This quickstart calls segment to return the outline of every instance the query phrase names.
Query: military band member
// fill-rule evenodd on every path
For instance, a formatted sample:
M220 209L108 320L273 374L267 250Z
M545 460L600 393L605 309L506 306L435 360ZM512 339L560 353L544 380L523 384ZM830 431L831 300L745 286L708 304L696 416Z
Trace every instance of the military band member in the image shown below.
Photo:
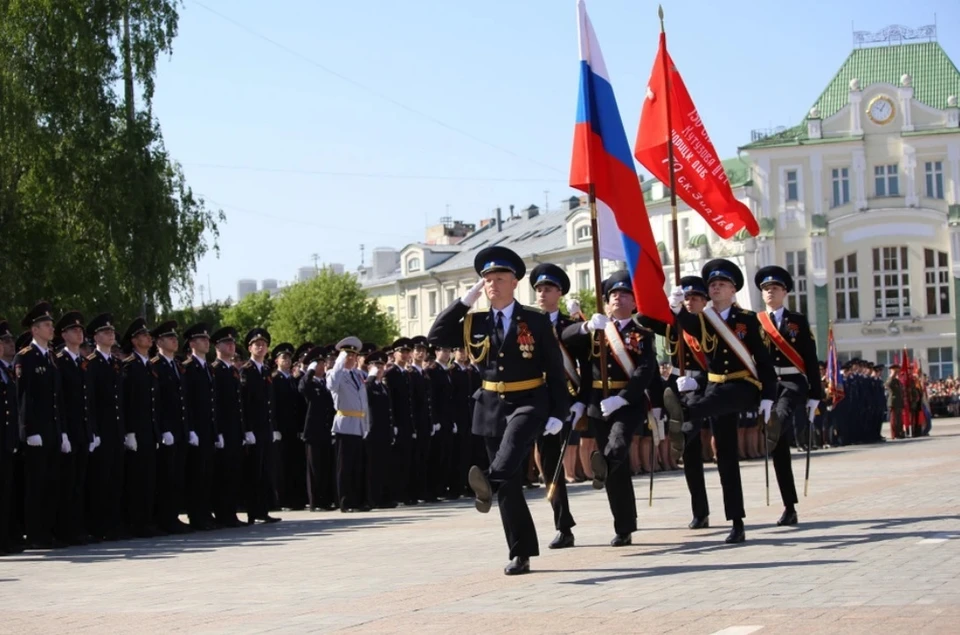
M782 499L785 509L777 525L795 525L798 521L795 506L798 501L792 469L791 446L795 443L796 431L794 424L795 415L805 411L806 417L795 417L810 428L823 395L818 372L816 345L806 316L788 309L784 305L785 298L793 289L793 280L788 271L778 266L768 266L757 270L754 283L760 289L767 311L757 316L770 344L770 352L778 382L777 395L774 407L781 427L768 426L767 441Z
M0 556L22 552L23 548L18 540L13 539L14 528L19 524L15 517L17 506L14 501L14 469L15 461L18 457L20 443L17 392L12 363L16 351L14 338L7 320L0 319Z
M332 433L332 428L335 411L332 397L326 385L326 360L324 347L312 347L302 359L307 371L300 379L299 390L306 403L306 411L302 433L305 446L307 497L310 511L337 509L334 476L334 456L333 447L335 439Z
M243 400L243 419L246 426L245 443L251 446L246 459L246 484L248 525L259 520L267 524L281 520L268 514L274 503L274 467L272 462L275 425L274 412L274 397L271 372L265 363L270 344L270 334L265 328L253 328L246 334L245 341L251 357L242 367L241 376Z
M273 348L273 356L276 366L273 377L276 428L274 449L275 459L278 465L277 474L277 488L280 507L290 510L302 510L306 505L305 475L306 471L304 446L300 436L303 424L303 414L302 399L298 390L298 381L292 376L292 367L295 350L292 344L282 343Z
M708 360L708 385L702 397L693 396L686 401L678 400L670 390L664 394L665 407L669 413L671 444L683 444L683 424L710 416L714 417L714 434L726 516L734 525L725 542L731 544L745 541L743 498L737 444L737 422L739 412L756 409L759 399L761 416L768 422L776 392L776 377L756 314L735 305L736 292L743 287L743 274L735 264L722 258L707 262L700 275L707 284L712 306L695 315L682 306L685 294L683 287L677 287L670 293L670 308L677 316L679 325L696 339Z
M391 498L391 494L387 479L391 472L390 468L391 456L390 450L394 440L393 421L390 406L390 396L382 377L386 356L382 352L372 351L366 355L367 371L366 388L369 413L369 432L365 440L365 453L367 496L367 501L370 506L376 508L392 508L398 505Z
M586 411L596 435L598 450L591 455L594 488L606 488L609 505L614 518L615 535L610 544L615 547L631 545L633 532L637 530L636 498L632 484L628 450L639 427L647 424L648 403L646 393L651 384L660 387L653 331L640 325L633 317L636 307L631 280L627 271L613 273L603 284L604 299L611 307L611 318L597 312L587 322L568 326L563 333L563 342L582 359L592 358L591 390L583 393L571 409L576 420ZM597 331L604 331L607 349L607 386L602 383L597 346ZM659 419L659 411L653 417Z
M190 430L196 435L197 443L186 448L186 502L190 526L202 530L213 529L216 525L213 515L212 494L215 449L223 447L223 439L217 428L217 409L214 372L205 359L210 347L210 336L208 324L196 323L184 330L183 337L190 354L183 363L185 398Z
M414 426L412 393L410 374L408 367L410 362L412 343L409 338L400 338L390 345L393 364L388 366L384 373L384 378L390 395L393 420L395 429L393 451L395 472L391 478L394 501L408 505L418 505L417 494L413 491L414 485L410 477L415 443L417 438L417 432Z
M238 334L235 328L227 326L219 329L211 335L216 351L217 358L211 365L214 374L218 443L214 454L213 477L213 511L218 524L225 527L238 527L244 524L236 516L241 499L243 449L246 439L246 429L243 417L242 394L240 371L234 364Z
M361 374L356 366L358 354L363 342L351 335L337 343L338 357L326 376L327 386L333 398L336 413L332 429L336 437L337 463L337 495L341 512L370 511L364 502L365 488L363 466L363 441L369 430L369 412L366 388Z
M544 263L534 268L529 275L531 285L535 290L538 307L547 315L559 340L563 330L575 322L560 313L560 301L570 290L570 281L563 269L554 264ZM548 546L553 549L574 547L575 540L572 530L576 523L570 511L564 470L562 466L549 502L553 511L555 527L558 533ZM560 434L539 436L536 443L540 456L544 479L549 491L564 450L565 440L576 421L566 422ZM560 343L567 387L572 395L585 394L581 385L577 359Z
M542 434L558 434L563 428L562 418L567 415L569 398L559 345L551 323L542 312L519 305L514 296L518 283L525 275L525 266L520 256L506 248L497 246L483 249L477 254L474 265L482 279L461 298L440 313L430 331L429 342L440 347L464 346L480 368L483 378L473 415L473 432L484 438L490 465L486 471L474 465L469 471L469 483L476 496L475 506L482 513L488 512L496 493L511 560L504 571L508 576L530 572L530 558L540 554L535 527L523 493L523 472L535 441ZM468 312L479 298L484 291L492 305L489 311Z

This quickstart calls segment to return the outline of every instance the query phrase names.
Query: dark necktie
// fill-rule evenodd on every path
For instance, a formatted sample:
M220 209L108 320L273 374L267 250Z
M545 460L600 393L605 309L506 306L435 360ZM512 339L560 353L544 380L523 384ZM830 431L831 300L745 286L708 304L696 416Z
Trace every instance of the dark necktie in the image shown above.
M352 370L347 372L349 373L349 374L353 382L353 383L358 390L360 389L360 385L353 371Z
M495 337L494 346L498 349L502 346L504 339L504 332L503 315L502 311L497 311L497 315L495 331Z
M775 328L779 329L779 325L778 325L775 312L771 311L769 314L772 323L775 327Z

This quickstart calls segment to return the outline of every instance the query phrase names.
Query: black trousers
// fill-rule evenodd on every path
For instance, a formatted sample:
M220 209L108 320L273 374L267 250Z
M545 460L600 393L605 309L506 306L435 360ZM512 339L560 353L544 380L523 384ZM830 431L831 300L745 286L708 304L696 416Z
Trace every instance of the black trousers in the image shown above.
M275 494L274 471L274 445L272 433L268 431L255 432L256 443L251 446L247 446L248 450L245 459L245 479L246 511L250 519L262 519L266 517L274 504Z
M157 457L157 493L156 520L160 527L165 529L176 525L183 507L183 498L186 464L186 457L188 449L196 449L186 445L186 441L178 441L172 445L168 446L161 445L156 451Z
M416 441L411 438L411 432L400 429L396 438L396 442L392 447L393 462L395 470L390 487L394 500L405 503L411 501L416 497L411 494L411 473L413 453L413 445Z
M364 441L364 446L366 481L366 492L368 504L375 507L385 505L391 502L389 489L387 485L387 477L390 473L391 447L389 438L373 438L371 434Z
M123 524L123 513L125 476L124 472L125 450L119 438L112 439L105 436L101 438L101 445L89 455L86 489L87 530L93 535L100 538L120 531Z
M24 491L25 529L28 542L45 542L51 540L56 517L59 476L60 445L58 437L56 445L51 440L42 446L34 447L23 444L24 464Z
M413 456L412 460L413 478L413 484L411 497L414 499L427 500L435 498L434 490L436 485L432 482L431 457L431 447L433 440L429 429L422 431L418 431L418 437L413 443Z
M13 527L17 524L15 519L16 509L13 496L14 488L14 461L15 455L6 448L0 448L0 488L0 551L4 551L13 541Z
M435 497L444 497L448 494L449 484L449 470L451 439L451 424L443 424L431 439L430 448L428 486L428 492Z
M745 517L738 451L738 429L739 413L757 409L759 402L759 389L751 383L744 381L733 381L724 383L708 383L703 395L696 395L689 399L684 419L693 420L713 417L713 432L716 444L718 470L723 491L725 515L728 520L740 520Z
M363 437L356 435L336 434L337 460L337 491L338 501L341 509L356 508L363 504L365 491L364 474Z
M155 515L155 506L158 470L157 451L156 446L152 438L146 439L141 435L137 435L138 447L137 451L125 451L126 473L125 505L127 512L127 522L131 529L144 529L153 524Z
M792 467L791 447L795 439L795 424L804 412L808 391L806 379L801 376L799 381L790 381L783 377L779 383L777 399L774 405L774 409L778 416L781 426L780 437L770 456L773 464L783 504L787 506L795 505L798 501ZM805 416L802 421L809 427L809 421Z
M608 472L605 484L605 488L610 509L614 518L615 533L619 535L629 534L637 530L637 517L636 496L633 488L629 457L629 451L632 439L640 425L646 422L645 411L641 409L631 409L626 412L618 411L613 413L613 421L590 417L590 423L595 433L598 450L606 459Z
M214 439L207 435L201 436L198 432L199 445L195 447L189 446L186 450L186 489L187 511L191 522L198 522L209 521L212 516L212 492L214 468Z
M553 513L555 529L568 534L576 524L570 510L564 469L562 465L562 450L568 429L565 427L561 433L554 435L540 435L536 442L540 453L541 463L544 473L544 480L548 491L559 464L560 469L553 495L550 501Z
M527 412L513 415L508 421L503 437L483 437L490 464L487 474L497 498L499 510L511 559L516 557L527 558L539 555L539 544L534 523L523 493L523 479L532 447L545 425L545 418L541 413Z
M213 480L212 505L216 520L222 524L235 519L240 502L242 498L243 467L244 451L240 446L228 446L223 449L216 450L213 459Z
M309 442L305 444L306 476L307 499L310 507L326 508L334 504L336 499L334 484L334 445L324 438L322 441L314 443Z
M682 456L684 476L691 496L691 505L693 517L703 518L709 515L709 507L705 481L704 466L702 450L702 442L700 432L702 425L697 422L691 435L688 435Z
M54 533L59 538L66 541L83 536L87 533L85 518L86 477L88 468L89 456L89 444L83 441L79 441L71 447L71 453L60 455L60 470L59 481L58 506Z
M293 432L284 435L282 440L278 442L282 476L282 488L278 488L280 496L279 502L281 507L297 510L303 509L307 503L306 472L304 442Z

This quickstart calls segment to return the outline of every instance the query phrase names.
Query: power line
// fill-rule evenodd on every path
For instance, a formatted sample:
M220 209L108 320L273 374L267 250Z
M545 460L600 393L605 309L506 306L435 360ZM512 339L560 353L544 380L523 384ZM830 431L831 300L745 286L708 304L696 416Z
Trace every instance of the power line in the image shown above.
M503 177L479 177L443 175L426 175L404 174L369 172L348 172L324 170L235 165L200 163L183 163L184 166L211 169L260 172L271 173L308 175L381 179L454 181L469 182L506 182L529 183L567 183L564 179L542 179L526 177L513 178Z
M401 102L375 89L344 75L289 47L251 28L197 0L190 0L196 5L214 15L232 24L236 27L313 66L322 71L410 113L418 116L439 126L463 136L483 145L557 173L563 173L563 171L555 167L521 155L500 145L487 141L441 120L433 116Z

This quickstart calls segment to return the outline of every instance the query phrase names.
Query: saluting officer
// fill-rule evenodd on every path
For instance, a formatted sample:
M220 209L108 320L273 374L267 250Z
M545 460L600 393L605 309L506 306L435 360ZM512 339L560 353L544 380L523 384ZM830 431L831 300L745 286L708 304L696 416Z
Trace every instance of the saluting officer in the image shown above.
M569 292L570 286L569 278L563 269L554 264L542 263L530 272L530 284L535 290L538 307L547 315L559 340L564 329L576 322L560 313L560 299ZM550 501L554 516L555 527L558 533L548 546L552 549L568 548L576 545L572 529L576 524L569 508L565 471L561 468ZM576 421L567 421L560 435L544 435L537 439L544 480L549 490L558 466L562 464L565 441L572 425L576 425ZM573 397L590 390L580 384L579 361L561 342L560 346L567 388Z
M218 432L214 372L207 362L206 356L209 351L210 341L209 326L204 323L197 323L187 328L183 335L186 346L191 352L183 364L184 374L185 398L190 429L195 433L198 443L188 448L186 457L187 509L191 526L203 530L216 528L212 512L212 490L215 448L223 448L223 436Z
M213 510L218 524L225 527L238 527L243 525L236 515L241 498L243 448L246 428L243 417L241 380L240 371L234 364L238 334L235 328L226 326L214 332L211 337L216 349L217 358L211 365L214 374L217 424L217 446L214 458Z
M466 347L484 375L473 416L473 431L484 438L491 466L485 471L476 466L471 467L468 480L476 496L475 504L479 512L488 513L496 492L511 561L504 570L508 576L530 572L530 558L540 554L536 530L523 493L523 473L534 442L540 434L557 434L564 428L561 418L567 415L569 398L559 344L549 318L539 311L522 306L513 298L518 284L525 274L525 266L521 258L509 248L497 246L480 250L475 259L475 269L482 278L461 298L440 313L430 331L429 339L436 347ZM492 310L467 313L483 291L487 294Z
M307 495L310 511L316 511L336 509L334 481L334 459L333 446L336 440L332 433L332 428L335 411L332 397L326 383L326 370L325 347L316 346L311 348L302 359L307 371L300 379L299 388L300 393L306 401L306 411L302 434L305 446Z
M671 291L670 306L682 328L695 338L708 359L708 385L702 397L692 397L683 402L671 391L664 393L664 402L670 418L671 444L678 447L683 444L683 423L714 416L714 435L716 440L717 460L723 492L726 518L734 523L725 543L739 543L745 540L743 499L737 442L738 416L740 412L755 410L759 398L761 415L768 422L776 392L776 375L755 313L741 308L735 304L736 292L743 287L743 274L735 264L725 259L715 259L705 264L700 275L707 284L712 306L695 315L682 306L686 292L679 286Z
M264 363L270 344L270 334L265 328L253 328L246 334L245 341L251 357L241 368L241 379L243 394L243 417L246 427L245 442L252 447L246 459L246 482L248 525L258 520L266 523L273 523L281 520L268 514L274 503L274 472L272 448L275 430L272 379L270 370Z
M781 429L777 431L776 426L768 426L767 440L782 499L785 509L777 525L795 525L798 521L795 505L798 501L793 475L790 448L794 443L796 432L794 425L795 416L805 408L807 416L803 423L812 423L823 395L818 372L816 344L806 316L788 309L784 305L785 297L793 290L793 280L788 271L778 266L768 266L757 270L755 283L762 293L767 313L758 314L758 318L770 344L770 350L775 372L779 380L776 401L774 406Z
M16 350L14 338L7 320L0 319L0 556L23 552L23 547L12 536L13 528L19 524L15 517L17 506L14 501L14 464L18 454L20 441L18 411L17 388L11 363Z
M571 325L564 330L563 341L583 358L592 357L591 390L580 397L588 397L588 401L577 401L570 409L576 419L580 419L585 409L596 436L598 449L590 456L594 489L606 488L609 505L614 518L615 535L610 544L615 548L632 544L632 533L637 530L636 498L632 483L629 455L632 439L641 425L646 425L648 407L647 388L661 387L653 331L640 325L632 316L637 308L629 272L619 270L603 282L603 296L611 311L611 317L597 313L584 323ZM599 355L595 352L597 331L603 331L607 348L607 385L602 382ZM659 406L654 411L654 419L659 420Z

